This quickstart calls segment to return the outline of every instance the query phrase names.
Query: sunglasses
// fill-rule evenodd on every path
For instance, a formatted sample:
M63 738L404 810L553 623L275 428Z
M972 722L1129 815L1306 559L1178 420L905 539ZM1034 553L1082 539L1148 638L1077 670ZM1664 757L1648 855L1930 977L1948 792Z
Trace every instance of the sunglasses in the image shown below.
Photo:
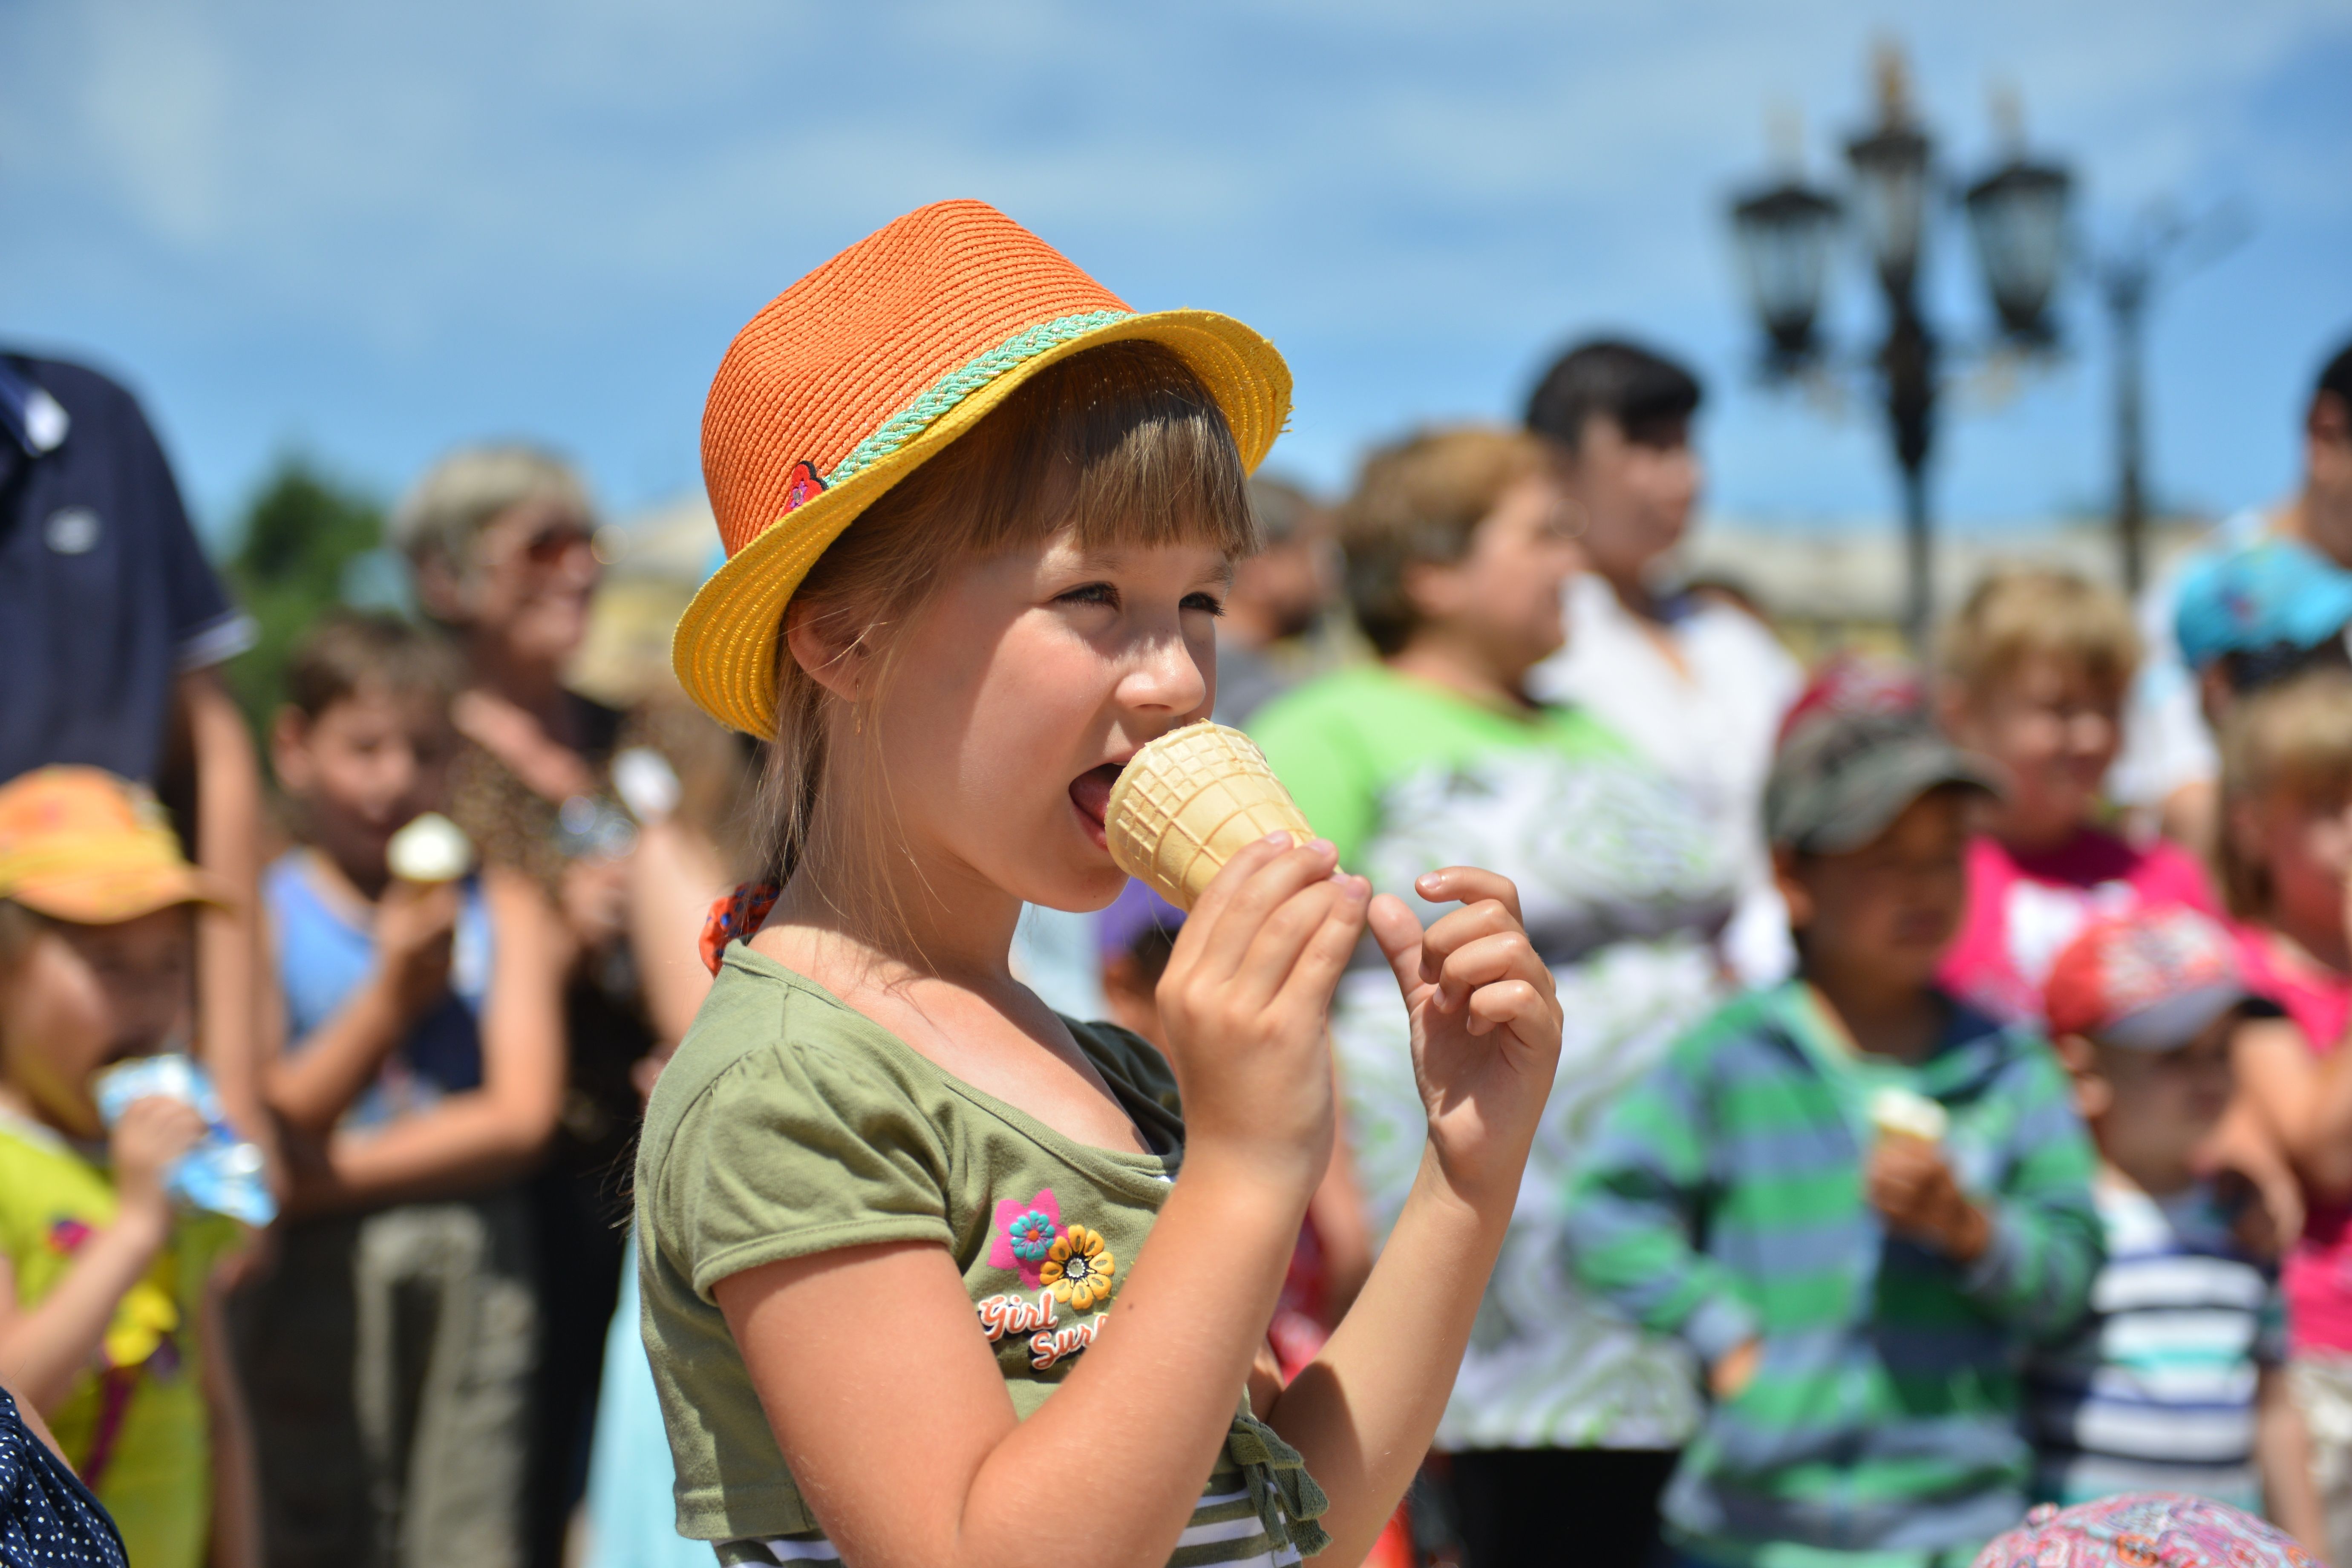
M516 552L516 556L538 566L552 566L562 562L575 550L593 550L594 533L576 520L560 518L550 520L530 533Z

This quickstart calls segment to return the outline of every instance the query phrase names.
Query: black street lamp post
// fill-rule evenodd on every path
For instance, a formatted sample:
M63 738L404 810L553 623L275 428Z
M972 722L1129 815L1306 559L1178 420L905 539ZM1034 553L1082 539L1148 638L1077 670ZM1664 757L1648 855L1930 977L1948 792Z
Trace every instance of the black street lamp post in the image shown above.
M1927 216L1936 189L1931 142L1913 116L1903 62L1893 50L1882 50L1877 64L1879 123L1845 147L1853 175L1847 205L1871 258L1886 307L1886 336L1866 363L1881 396L1903 488L1906 582L1903 626L1915 657L1927 653L1934 608L1934 543L1927 480L1942 372L1942 346L1919 306L1918 285ZM1734 205L1734 227L1753 302L1767 335L1767 374L1787 380L1824 362L1814 331L1842 204L1793 175ZM2068 178L2062 170L2028 162L2014 145L2009 162L1967 192L1966 208L2002 337L2013 347L2045 351L2053 341L2047 308L2065 259Z

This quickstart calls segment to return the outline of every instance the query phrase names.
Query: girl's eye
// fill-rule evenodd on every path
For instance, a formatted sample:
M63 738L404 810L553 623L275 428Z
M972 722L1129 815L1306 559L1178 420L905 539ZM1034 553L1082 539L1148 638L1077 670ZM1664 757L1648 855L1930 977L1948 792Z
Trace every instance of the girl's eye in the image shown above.
M1117 587L1108 583L1098 582L1083 584L1056 595L1056 603L1100 605L1116 607L1119 601Z
M1214 594L1201 592L1187 596L1181 603L1181 609L1203 612L1214 616L1222 616L1224 613L1223 603Z

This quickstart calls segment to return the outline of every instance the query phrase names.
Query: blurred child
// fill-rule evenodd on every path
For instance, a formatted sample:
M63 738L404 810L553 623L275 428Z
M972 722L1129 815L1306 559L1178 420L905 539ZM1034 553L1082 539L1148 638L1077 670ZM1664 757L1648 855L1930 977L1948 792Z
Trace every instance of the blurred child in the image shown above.
M2147 904L2175 904L2219 913L2201 867L2188 851L2165 839L2139 847L2099 825L2103 784L2121 745L2121 711L2140 653L2128 606L2119 595L2067 573L2032 570L2000 573L1980 584L1945 631L1942 717L1955 742L1997 764L2005 792L1968 848L1969 910L1939 972L1942 984L1969 1004L2002 1020L2038 1019L2049 963L2089 918Z
M48 1421L63 1454L111 1514L137 1568L195 1568L205 1561L216 1516L233 1522L237 1440L206 1349L213 1303L206 1283L215 1261L247 1233L234 1220L176 1212L164 1186L169 1169L205 1135L205 1121L192 1106L159 1097L134 1101L108 1132L93 1100L93 1079L110 1064L184 1042L192 1021L195 906L220 901L215 882L186 863L159 806L143 792L96 768L58 766L35 770L0 788L0 1379Z
M2038 1351L2028 1368L2029 1428L2038 1448L2037 1497L2068 1506L2126 1491L2158 1490L2198 1494L2267 1515L2316 1549L2324 1541L2303 1426L2284 1374L2284 1321L2273 1269L2247 1254L2234 1236L2231 1206L2202 1173L2199 1156L2231 1100L2231 1043L2251 1004L2226 931L2206 917L2175 906L2096 920L2055 960L2046 991L2049 1025L2101 1156L2094 1191L2106 1240L2106 1260L2093 1285L2091 1311L2070 1335Z
M450 753L451 667L427 634L392 618L341 616L320 626L292 654L273 758L305 840L265 873L264 890L287 1046L265 1073L266 1098L283 1125L293 1188L276 1274L245 1299L240 1330L259 1447L271 1563L510 1564L520 1560L529 1392L536 1346L528 1215L516 1184L552 1135L563 1081L559 979L566 955L551 908L524 874L499 870L431 886L394 880L385 860L391 835L439 800L441 765Z
M1580 1279L1649 1328L1679 1334L1704 1361L1714 1404L1665 1494L1668 1535L1689 1560L1713 1564L1921 1563L1974 1549L2022 1514L2031 1456L2020 1433L2017 1365L2028 1341L2068 1325L2081 1310L2100 1248L2089 1184L2094 1159L2058 1064L2033 1032L2002 1026L1937 990L1934 974L1963 910L1968 812L1987 784L1971 763L1932 731L1910 690L1848 668L1818 684L1793 710L1767 784L1765 822L1801 955L1797 979L1735 1000L1685 1038L1612 1109L1573 1184L1569 1244Z
M2310 1432L2316 1483L2327 1522L2326 1557L2352 1563L2352 1069L2340 1047L2352 1010L2352 939L2347 939L2347 904L2352 861L2352 674L2309 673L2247 699L2234 710L2223 735L2221 869L2237 931L2239 958L2248 986L2283 1009L2284 1019L2252 1021L2241 1031L2235 1058L2241 1078L2305 1184L2310 1215L2284 1266L2291 1376Z

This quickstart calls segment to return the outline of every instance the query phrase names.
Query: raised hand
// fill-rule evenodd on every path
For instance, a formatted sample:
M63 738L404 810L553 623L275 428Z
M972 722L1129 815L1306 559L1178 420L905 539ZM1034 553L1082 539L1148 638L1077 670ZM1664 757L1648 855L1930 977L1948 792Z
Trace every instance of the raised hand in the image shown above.
M1358 877L1335 877L1336 851L1327 840L1291 847L1286 835L1275 835L1239 852L1209 886L1180 932L1156 995L1186 1112L1188 1164L1215 1152L1235 1151L1269 1175L1279 1173L1312 1186L1327 1166L1334 1120L1325 1021L1333 991L1362 930L1369 884Z
M1553 978L1525 936L1516 886L1507 878L1474 867L1449 867L1423 875L1414 888L1425 900L1464 904L1424 931L1403 901L1385 894L1370 901L1370 926L1396 975L1410 1018L1414 1070L1428 1118L1431 1146L1451 1184L1466 1196L1514 1195L1557 1066L1563 1023Z

